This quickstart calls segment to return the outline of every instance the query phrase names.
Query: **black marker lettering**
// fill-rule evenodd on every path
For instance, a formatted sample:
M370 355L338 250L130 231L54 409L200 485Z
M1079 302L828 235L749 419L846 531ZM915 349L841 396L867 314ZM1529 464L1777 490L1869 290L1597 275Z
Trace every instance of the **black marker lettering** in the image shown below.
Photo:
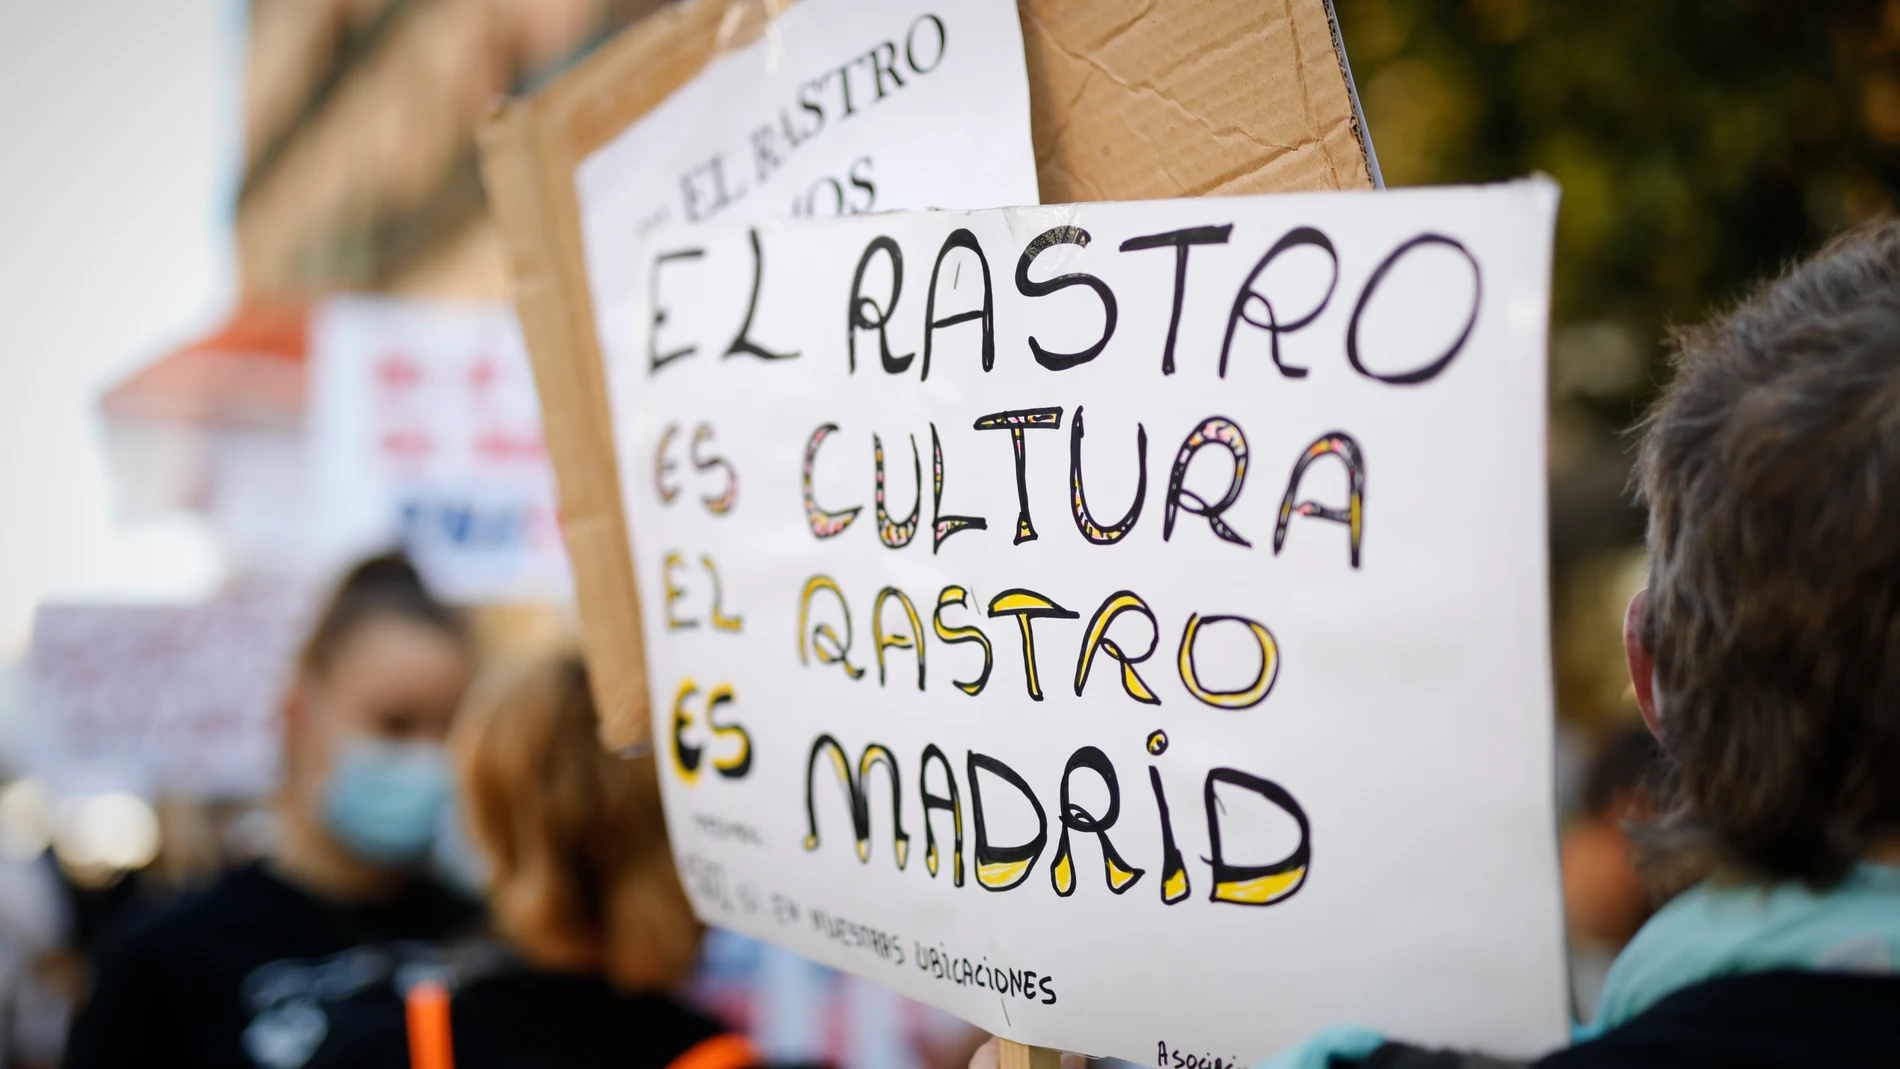
M1026 452L1023 432L1028 429L1060 429L1062 407L999 412L977 418L973 426L975 430L1007 429L1011 435L1014 457L1016 482L1019 501L1019 514L1014 544L1035 540L1038 536L1031 521L1026 483Z
M1237 615L1202 615L1191 612L1185 626L1179 648L1177 663L1183 685L1193 697L1213 707L1236 710L1249 708L1260 703L1270 692L1277 678L1280 662L1277 640L1268 629L1257 621ZM1222 623L1237 623L1246 628L1258 646L1260 666L1253 681L1242 687L1230 690L1216 690L1206 686L1201 680L1195 653L1198 638L1205 628Z
M1395 385L1412 385L1428 381L1444 371L1469 338L1475 324L1482 298L1482 276L1478 263L1466 247L1455 239L1437 233L1425 233L1406 241L1393 251L1372 273L1353 311L1346 337L1346 351L1351 366L1362 375ZM1424 245L1440 245L1456 250L1471 265L1474 290L1471 309L1463 328L1444 353L1432 362L1408 372L1382 374L1369 370L1361 360L1358 342L1359 322L1373 294L1388 272L1405 253Z
M953 534L966 530L987 530L986 518L944 514L942 510L943 489L945 476L943 455L937 430L933 422L931 426L933 461L933 533L932 554L936 554L945 540Z
M800 664L809 664L814 653L820 665L839 664L849 679L858 680L864 673L864 669L852 665L847 658L853 639L853 631L848 603L834 580L828 576L816 575L807 581L800 599L798 649ZM809 626L810 644L808 653L807 634L813 597L821 591L827 591L836 599L843 617L844 634L841 639L830 624L822 622Z
M1092 617L1085 631L1074 680L1074 692L1079 698L1090 674L1095 656L1098 651L1114 659L1121 667L1121 682L1126 693L1139 702L1152 705L1161 705L1160 700L1133 667L1148 660L1158 648L1159 625L1151 609L1139 595L1130 590L1120 590L1108 596ZM1148 648L1138 656L1130 656L1107 633L1116 619L1126 612L1133 612L1146 620L1152 632Z
M880 590L873 603L872 618L875 651L878 664L880 687L886 683L886 660L884 651L889 648L914 649L917 660L917 688L921 691L925 689L926 674L924 636L919 616L913 603L899 588L887 586ZM894 598L903 611L910 630L902 635L886 632L883 623L883 612L886 602Z
M1016 287L1021 294L1030 297L1046 296L1074 286L1085 286L1093 290L1102 303L1105 317L1101 337L1089 347L1074 353L1052 353L1043 349L1033 336L1028 337L1028 345L1036 361L1049 370L1065 370L1092 360L1104 350L1116 327L1118 313L1116 299L1108 286L1095 276L1081 272L1060 275L1041 282L1032 281L1028 275L1029 266L1043 252L1057 245L1072 244L1086 248L1090 241L1090 234L1081 228L1064 226L1049 229L1028 244L1018 262L1015 274Z
M861 505L835 511L822 508L816 500L813 485L813 470L818 451L824 440L839 429L836 424L826 423L817 428L808 440L802 470L802 482L803 500L810 530L818 540L834 537L847 528L861 510Z
M750 734L742 725L731 722L721 723L715 715L721 707L732 704L736 698L731 686L722 684L713 688L706 699L706 717L709 730L717 739L729 739L737 744L736 751L724 757L716 757L712 762L716 773L723 778L740 779L748 776L753 760L753 748Z
M1131 238L1120 244L1119 251L1126 252L1171 247L1175 249L1175 268L1173 282L1171 315L1164 345L1162 371L1165 376L1175 373L1174 355L1185 294L1185 284L1190 248L1195 245L1228 243L1233 227L1232 223L1218 226L1202 226Z
M973 320L981 320L981 365L984 372L992 371L995 356L993 292L988 261L970 229L958 228L944 240L933 266L926 302L922 368L919 380L928 380L935 330ZM981 269L982 287L982 303L980 308L936 318L935 308L938 278L945 259L954 249L965 249L974 254Z
M887 325L900 297L903 279L903 264L901 250L893 239L887 236L878 236L870 242L858 261L849 296L847 334L848 368L854 374L857 332L862 329L877 331L881 364L886 373L897 374L906 370L916 354L893 355L888 343ZM881 251L889 258L892 276L888 303L881 308L872 298L862 296L862 287L866 271L873 257Z
M1160 897L1164 904L1173 905L1185 900L1190 893L1190 880L1180 851L1175 840L1170 813L1157 766L1149 765L1149 773L1151 785L1159 813L1162 837L1163 866L1160 889Z
M870 850L870 772L881 764L888 773L891 793L894 857L900 872L907 865L909 836L902 830L901 779L895 757L886 746L876 743L865 745L855 772L842 745L830 734L822 734L814 742L808 756L806 795L808 831L804 846L807 851L815 850L820 845L814 792L816 771L820 754L829 754L849 806L857 855L862 863L868 863Z
M677 484L669 482L668 475L678 468L678 464L669 457L669 449L671 442L677 435L680 429L677 424L668 424L663 430L655 456L655 487L662 504L669 504L678 496L679 488Z
M687 345L664 353L660 352L659 332L661 327L667 322L668 312L661 304L659 292L659 277L661 265L676 261L698 259L704 256L705 250L696 248L661 253L655 257L649 276L649 294L652 311L649 332L649 368L651 372L674 360L693 355L697 350L696 345Z
M1303 328L1315 320L1328 305L1339 278L1337 254L1329 238L1319 230L1309 227L1299 227L1291 230L1276 242L1258 262L1241 285L1230 311L1219 362L1219 375L1224 378L1237 325L1242 320L1269 333L1271 358L1284 376L1295 378L1306 377L1307 368L1289 366L1281 359L1280 336ZM1271 300L1253 288L1258 277L1280 253L1301 246L1313 246L1325 251L1331 262L1332 272L1325 295L1308 314L1283 325L1278 321ZM1255 301L1265 310L1266 318L1262 321L1249 314L1249 308Z
M728 357L744 354L770 360L789 359L798 357L798 352L779 353L768 350L752 340L750 334L757 308L763 277L763 257L758 228L750 228L749 235L754 267L752 285L746 314L738 332L724 355Z
M1045 596L1030 590L1015 588L998 593L989 603L988 612L989 617L1015 616L1019 623L1027 691L1032 700L1041 701L1044 696L1040 687L1032 621L1039 618L1076 619L1078 614L1061 606Z
M1025 780L1010 767L990 756L967 751L967 778L972 801L974 832L974 865L978 884L990 891L1006 891L1022 883L1032 870L1047 842L1047 815ZM979 772L987 772L1011 786L1029 802L1038 818L1038 832L1028 842L1014 846L993 846L988 839Z
M1362 450L1353 438L1340 431L1322 436L1303 451L1291 474L1281 506L1273 538L1273 549L1276 557L1285 543L1291 520L1295 515L1318 518L1345 525L1349 531L1349 561L1352 568L1359 568L1364 519L1365 464ZM1345 465L1347 476L1347 503L1344 509L1329 508L1312 501L1296 501L1301 480L1314 461L1329 455L1337 457Z
M1107 835L1119 817L1120 799L1118 778L1106 754L1095 746L1084 746L1075 751L1067 763L1060 785L1058 816L1061 830L1051 870L1051 882L1059 897L1073 895L1078 883L1070 840L1070 831L1096 835L1101 849L1107 884L1112 893L1119 895L1133 887L1146 871L1128 864L1118 853ZM1080 768L1094 772L1106 787L1108 800L1104 814L1098 818L1070 799L1070 779Z
M1238 499L1246 478L1248 449L1244 434L1238 425L1222 417L1210 417L1185 439L1172 468L1164 516L1163 539L1170 540L1178 509L1203 516L1219 538L1242 546L1251 546L1250 542L1234 530L1219 517ZM1190 462L1197 452L1210 444L1224 447L1233 458L1234 467L1226 492L1219 500L1211 505L1184 485Z
M1270 905L1292 896L1304 885L1311 859L1310 826L1304 810L1289 792L1274 782L1232 768L1214 768L1206 776L1204 794L1210 849L1209 863L1213 868L1210 901L1256 906ZM1299 842L1285 858L1269 864L1245 866L1230 863L1224 858L1220 827L1221 804L1216 795L1217 782L1255 793L1293 818L1299 829Z
M944 609L951 605L969 607L969 594L962 586L948 585L941 590L933 617L933 627L938 638L946 644L979 643L983 652L983 667L977 679L967 682L953 680L953 685L971 697L980 694L986 685L993 667L993 649L990 641L980 629L974 626L955 627L947 626L942 619Z
M1070 495L1073 517L1078 530L1088 542L1098 545L1112 545L1128 535L1137 522L1145 500L1146 480L1146 442L1145 427L1137 424L1137 449L1138 479L1133 501L1129 509L1121 519L1111 524L1098 524L1089 511L1085 496L1082 472L1082 442L1084 435L1083 409L1078 406L1071 428L1071 458Z
M913 539L918 527L921 504L921 462L914 436L910 440L913 453L913 480L916 488L913 507L903 521L892 521L886 502L884 452L880 437L874 433L874 499L878 533L881 543L890 548L902 548Z
M919 775L919 793L923 810L923 821L926 831L926 848L925 863L929 875L934 878L938 875L941 860L931 819L933 812L948 812L951 816L953 836L952 859L952 885L962 887L965 881L964 858L964 824L959 790L952 767L944 753L934 743L926 746L921 757ZM931 791L928 781L933 762L941 768L948 792L946 796Z
M714 438L714 431L711 425L703 423L695 428L689 449L689 456L696 469L703 472L723 468L726 480L725 488L718 494L702 495L702 502L710 512L716 515L723 515L729 512L736 502L737 480L736 472L732 464L722 456L715 454L709 457L702 457L700 446Z

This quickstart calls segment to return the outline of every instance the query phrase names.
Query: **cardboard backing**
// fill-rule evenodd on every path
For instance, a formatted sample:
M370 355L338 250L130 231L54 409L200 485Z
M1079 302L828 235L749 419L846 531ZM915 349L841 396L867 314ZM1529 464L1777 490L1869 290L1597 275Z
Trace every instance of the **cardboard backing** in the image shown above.
M1374 187L1377 174L1327 0L1020 0L1035 152L1043 203ZM609 405L586 279L573 170L582 160L697 74L712 58L752 41L787 0L683 0L632 26L554 83L493 113L480 130L484 182L509 255L516 306L533 361L574 576L583 647L601 717L601 742L616 751L646 742L649 723L641 617L612 438Z

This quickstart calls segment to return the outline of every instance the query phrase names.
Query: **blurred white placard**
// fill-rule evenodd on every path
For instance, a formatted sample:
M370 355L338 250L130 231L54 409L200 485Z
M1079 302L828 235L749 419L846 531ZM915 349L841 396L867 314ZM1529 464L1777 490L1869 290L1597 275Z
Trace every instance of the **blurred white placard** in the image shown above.
M546 454L532 372L513 312L501 304L431 302L352 296L329 299L316 310L311 327L312 395L309 426L315 522L335 567L353 556L399 544L408 551L438 595L460 602L564 601L571 596L571 581L559 529L552 473Z
M242 586L200 606L49 604L38 609L28 661L26 753L28 771L65 795L125 790L143 794L206 798L253 798L270 794L277 781L281 729L278 718L300 631L311 606L310 593L299 585Z
M801 0L772 20L759 39L710 63L701 74L584 160L574 172L589 283L602 335L623 327L611 318L646 277L633 240L664 223L740 222L924 208L976 208L1039 202L1019 16L1015 0L962 0L953 6L917 0Z
M702 917L856 972L1019 1041L1170 1066L1240 1066L1328 1024L1362 1023L1411 1039L1524 1054L1565 1038L1566 998L1552 792L1552 706L1547 603L1544 368L1555 186L1530 181L1484 188L1247 197L872 216L824 222L658 229L637 254L661 265L655 287L618 295L624 320L652 327L603 338L644 622L656 736L673 845Z

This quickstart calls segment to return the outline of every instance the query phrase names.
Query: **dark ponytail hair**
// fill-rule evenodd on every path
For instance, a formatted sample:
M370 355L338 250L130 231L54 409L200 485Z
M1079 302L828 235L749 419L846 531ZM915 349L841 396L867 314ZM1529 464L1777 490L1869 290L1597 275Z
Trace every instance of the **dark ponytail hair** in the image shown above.
M306 675L322 675L331 669L341 648L363 625L380 616L391 616L428 626L463 646L469 642L467 627L460 613L433 597L417 569L404 553L392 552L362 560L341 579L301 649L297 668Z

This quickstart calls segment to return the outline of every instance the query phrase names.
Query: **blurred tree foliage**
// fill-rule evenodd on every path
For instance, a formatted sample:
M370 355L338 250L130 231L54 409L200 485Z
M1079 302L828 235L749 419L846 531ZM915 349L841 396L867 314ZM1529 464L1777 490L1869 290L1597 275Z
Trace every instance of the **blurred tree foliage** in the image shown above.
M1624 702L1614 617L1641 570L1629 565L1642 528L1625 495L1630 442L1623 434L1667 375L1664 341L1669 323L1696 321L1736 300L1754 283L1851 224L1889 210L1900 181L1900 0L1336 0L1339 22L1385 180L1392 185L1505 180L1543 170L1562 184L1553 307L1551 472L1560 709L1586 719L1613 715Z

